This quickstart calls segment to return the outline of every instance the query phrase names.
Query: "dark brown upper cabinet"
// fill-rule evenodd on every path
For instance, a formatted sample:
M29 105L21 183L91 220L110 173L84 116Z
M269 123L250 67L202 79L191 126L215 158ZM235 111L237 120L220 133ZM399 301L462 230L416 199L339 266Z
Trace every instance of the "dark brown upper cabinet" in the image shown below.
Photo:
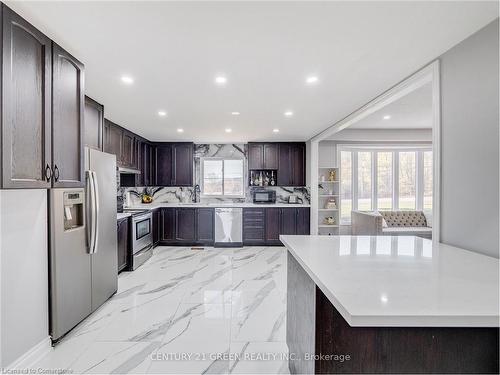
M52 165L51 160L51 117L52 47L51 40L22 18L7 7L3 3L1 7L2 27L2 84L1 107L2 114L1 127L2 178L1 183L2 188L51 188Z
M156 164L156 186L173 186L173 169L172 148L172 144L168 143L161 143L156 145L155 166Z
M193 186L193 161L194 147L193 143L174 143L173 148L173 186L186 187Z
M181 143L158 143L155 145L156 149L155 165L156 175L156 186L174 186L178 187L193 186L193 163L194 145L190 142L183 142Z
M120 161L121 159L121 166L129 168L136 168L136 144L134 134L125 130L124 130L122 138L121 156Z
M248 158L249 170L278 170L278 144L274 143L248 143Z
M277 174L277 178L278 186L305 186L305 143L279 143L279 166Z
M84 145L90 148L102 151L103 149L103 136L104 114L104 106L100 104L89 97L87 95L85 98L84 122L85 120L84 133Z
M53 187L84 187L84 160L83 153L84 121L84 65L59 46L53 42L52 101L52 135Z
M141 172L139 180L143 184L138 186L152 186L155 184L154 173L155 175L154 166L154 147L148 142L143 139L140 143L140 150L139 154L140 162L138 159L139 167Z
M116 155L117 159L117 165L120 165L121 161L121 156L123 129L117 125L106 119L105 118L104 129L104 151L112 154Z

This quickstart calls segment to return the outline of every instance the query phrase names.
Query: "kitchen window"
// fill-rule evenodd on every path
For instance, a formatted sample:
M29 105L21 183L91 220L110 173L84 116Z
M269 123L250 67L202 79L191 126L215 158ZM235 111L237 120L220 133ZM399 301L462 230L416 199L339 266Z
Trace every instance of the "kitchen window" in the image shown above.
M343 145L339 147L340 169L340 220L342 224L350 224L351 210L370 211L393 210L432 210L432 152L429 147L419 146L368 146L364 147Z
M205 197L219 197L240 198L244 198L244 163L243 159L217 158L202 158L201 161L201 195Z

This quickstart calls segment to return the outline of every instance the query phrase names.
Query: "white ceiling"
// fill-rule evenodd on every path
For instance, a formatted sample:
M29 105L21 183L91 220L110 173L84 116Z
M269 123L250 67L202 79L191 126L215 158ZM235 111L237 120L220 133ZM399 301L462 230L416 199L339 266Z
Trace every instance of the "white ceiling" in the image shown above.
M9 5L86 64L86 93L105 105L106 117L145 137L155 140L193 140L197 142L234 142L256 140L305 140L341 119L438 56L498 16L498 2L183 2L49 2L8 2ZM217 87L214 83L215 75L224 73L228 80L226 87ZM320 80L316 86L305 86L305 77L315 73ZM136 82L128 87L119 81L122 74L131 74ZM168 111L167 118L159 118L156 112L161 109ZM295 115L286 119L282 113L291 109ZM241 111L240 117L231 116L230 111ZM233 133L225 134L225 127L233 128ZM280 134L272 134L272 128L280 128ZM180 126L185 130L181 135L175 131Z
M432 87L431 83L428 83L413 91L399 99L389 104L383 108L373 113L349 127L349 129L432 129ZM384 119L384 116L390 116L390 119Z

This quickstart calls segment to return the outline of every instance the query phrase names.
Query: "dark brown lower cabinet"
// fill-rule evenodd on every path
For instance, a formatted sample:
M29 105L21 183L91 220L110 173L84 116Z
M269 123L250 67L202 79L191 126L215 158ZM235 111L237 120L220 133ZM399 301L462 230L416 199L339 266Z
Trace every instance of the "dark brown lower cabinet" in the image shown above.
M249 208L243 210L243 241L244 245L249 246L253 245L260 246L264 245L271 246L283 246L278 236L283 235L308 235L310 232L310 208L282 207L272 207L268 208Z
M164 245L169 245L192 246L196 245L207 246L214 246L214 222L215 210L212 208L161 208L161 228L160 243Z
M175 208L161 208L161 234L160 241L165 244L167 244L175 242Z
M152 210L152 222L153 246L157 246L159 242L161 237L161 209L159 208L155 208L157 209Z
M195 242L196 238L196 208L176 208L175 223L176 232L175 233L175 238L177 242Z
M265 244L265 208L243 208L243 243L248 246L253 245L261 245Z
M213 245L215 240L214 229L214 218L215 210L211 208L197 208L196 238L197 242L202 243L208 245Z
M280 208L265 208L266 215L265 236L265 240L266 244L282 245L279 239L280 231Z
M308 208L297 208L296 211L297 216L296 223L296 234L299 235L309 235L310 233L310 209Z
M126 268L128 263L129 237L129 218L127 217L121 219L117 221L117 244L118 266L118 272L119 272Z

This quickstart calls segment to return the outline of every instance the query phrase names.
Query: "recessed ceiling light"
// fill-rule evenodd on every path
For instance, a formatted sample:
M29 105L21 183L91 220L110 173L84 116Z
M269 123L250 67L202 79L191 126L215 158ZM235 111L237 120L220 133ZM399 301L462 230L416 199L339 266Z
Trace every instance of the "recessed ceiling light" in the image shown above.
M292 117L293 116L293 112L291 111L286 111L285 113L284 111L284 116L288 117Z
M180 128L178 128L177 131L179 133L183 133L184 131L184 129Z
M384 116L383 117L384 120L388 120L392 117L390 115L386 115Z
M240 112L234 111L235 112L231 112L231 114L236 116L240 115Z
M230 128L226 128L225 131L227 133L231 133L232 131L232 129Z
M160 110L159 112L158 110L158 115L161 117L163 117L167 116L167 112L166 111Z
M273 129L274 134L275 133L279 133L279 129L275 128L277 129Z
M129 85L134 83L134 79L130 76L126 75L124 75L121 77L121 81L124 83Z
M227 78L224 76L217 76L215 79L215 83L218 85L225 85L227 82Z
M306 83L309 84L313 84L318 82L319 80L317 76L310 76L306 78Z

